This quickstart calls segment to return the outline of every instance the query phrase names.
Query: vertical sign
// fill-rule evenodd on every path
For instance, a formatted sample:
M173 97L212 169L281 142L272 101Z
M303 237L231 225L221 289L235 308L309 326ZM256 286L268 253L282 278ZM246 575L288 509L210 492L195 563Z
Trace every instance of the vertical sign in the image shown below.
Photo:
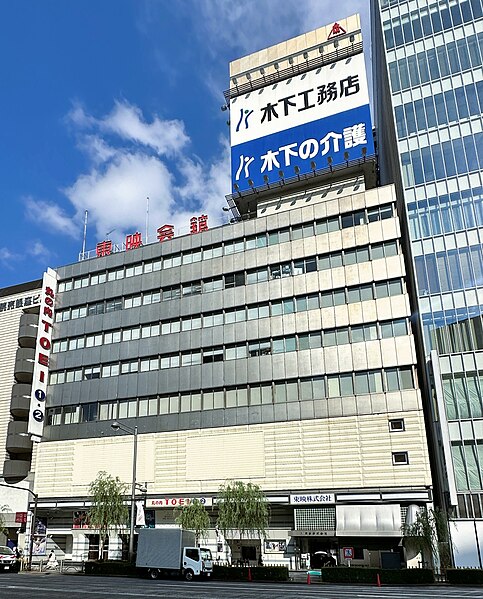
M35 357L29 415L28 431L33 442L40 442L42 438L45 418L45 406L49 369L49 364L52 342L52 334L54 322L54 316L55 298L57 290L57 273L49 268L44 274L40 302L40 310L37 337L35 351Z

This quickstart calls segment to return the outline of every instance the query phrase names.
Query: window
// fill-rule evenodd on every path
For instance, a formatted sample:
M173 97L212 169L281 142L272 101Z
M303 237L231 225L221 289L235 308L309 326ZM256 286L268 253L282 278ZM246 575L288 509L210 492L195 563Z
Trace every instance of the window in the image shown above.
M393 419L389 420L389 428L390 432L396 432L403 431L405 430L405 426L404 419L400 418L401 419Z
M409 464L408 453L406 452L392 452L392 459L393 465L405 465Z

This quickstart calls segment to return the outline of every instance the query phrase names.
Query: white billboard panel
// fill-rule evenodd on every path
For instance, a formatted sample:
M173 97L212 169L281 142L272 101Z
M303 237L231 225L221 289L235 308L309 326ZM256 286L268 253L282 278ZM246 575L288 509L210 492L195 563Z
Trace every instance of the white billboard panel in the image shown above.
M362 156L361 148L365 146L367 156L374 153L367 81L363 55L359 54L264 87L232 99L230 105L230 118L232 161L232 184L237 186L240 191L292 177L297 173L302 174L328 166L328 157L334 166Z
M30 405L28 428L32 441L39 442L42 438L45 419L45 408L49 369L49 364L52 342L52 334L54 323L54 315L55 299L57 291L57 273L49 268L43 278L38 328Z

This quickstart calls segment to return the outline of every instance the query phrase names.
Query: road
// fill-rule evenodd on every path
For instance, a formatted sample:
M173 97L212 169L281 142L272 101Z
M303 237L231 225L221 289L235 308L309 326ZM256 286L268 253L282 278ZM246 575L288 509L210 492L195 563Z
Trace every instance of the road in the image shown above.
M235 597L239 599L363 599L424 599L428 598L449 599L480 599L482 595L482 588L451 587L445 586L430 587L416 586L407 587L385 586L380 588L373 586L340 585L280 583L234 583L213 581L193 582L189 583L176 580L161 580L153 581L144 579L109 577L95 577L76 575L23 573L19 574L0 574L0 599L124 599L128 598L187 599L222 599Z

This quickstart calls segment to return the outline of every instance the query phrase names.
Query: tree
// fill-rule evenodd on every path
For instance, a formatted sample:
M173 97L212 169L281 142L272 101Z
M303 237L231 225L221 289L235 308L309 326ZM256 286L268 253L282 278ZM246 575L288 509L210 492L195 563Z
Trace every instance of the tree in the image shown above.
M199 545L200 538L206 535L207 531L210 526L210 518L205 506L197 499L194 500L180 508L176 521L183 529L192 530L195 534L196 540L196 544Z
M217 528L221 530L225 537L238 531L241 539L244 535L251 536L255 534L260 538L266 535L269 519L269 505L265 495L259 486L252 483L245 484L239 480L221 486L218 493L217 504L219 511L217 522Z
M421 553L423 561L429 562L432 568L439 562L443 571L451 565L451 553L449 543L448 516L446 512L438 508L434 509L423 508L418 511L414 522L410 524L405 524L401 527L405 540L405 546L416 551Z
M0 506L0 535L3 534L6 536L8 532L7 528L5 526L5 519L3 515L3 513L8 512L10 509L8 505L4 505Z
M102 561L104 541L110 530L116 530L120 527L127 524L129 514L128 509L124 502L127 489L127 485L120 480L119 477L113 477L109 475L104 471L99 471L95 480L89 485L89 491L92 498L92 506L89 511L89 522L91 526L98 529L100 538L99 549L100 560Z

